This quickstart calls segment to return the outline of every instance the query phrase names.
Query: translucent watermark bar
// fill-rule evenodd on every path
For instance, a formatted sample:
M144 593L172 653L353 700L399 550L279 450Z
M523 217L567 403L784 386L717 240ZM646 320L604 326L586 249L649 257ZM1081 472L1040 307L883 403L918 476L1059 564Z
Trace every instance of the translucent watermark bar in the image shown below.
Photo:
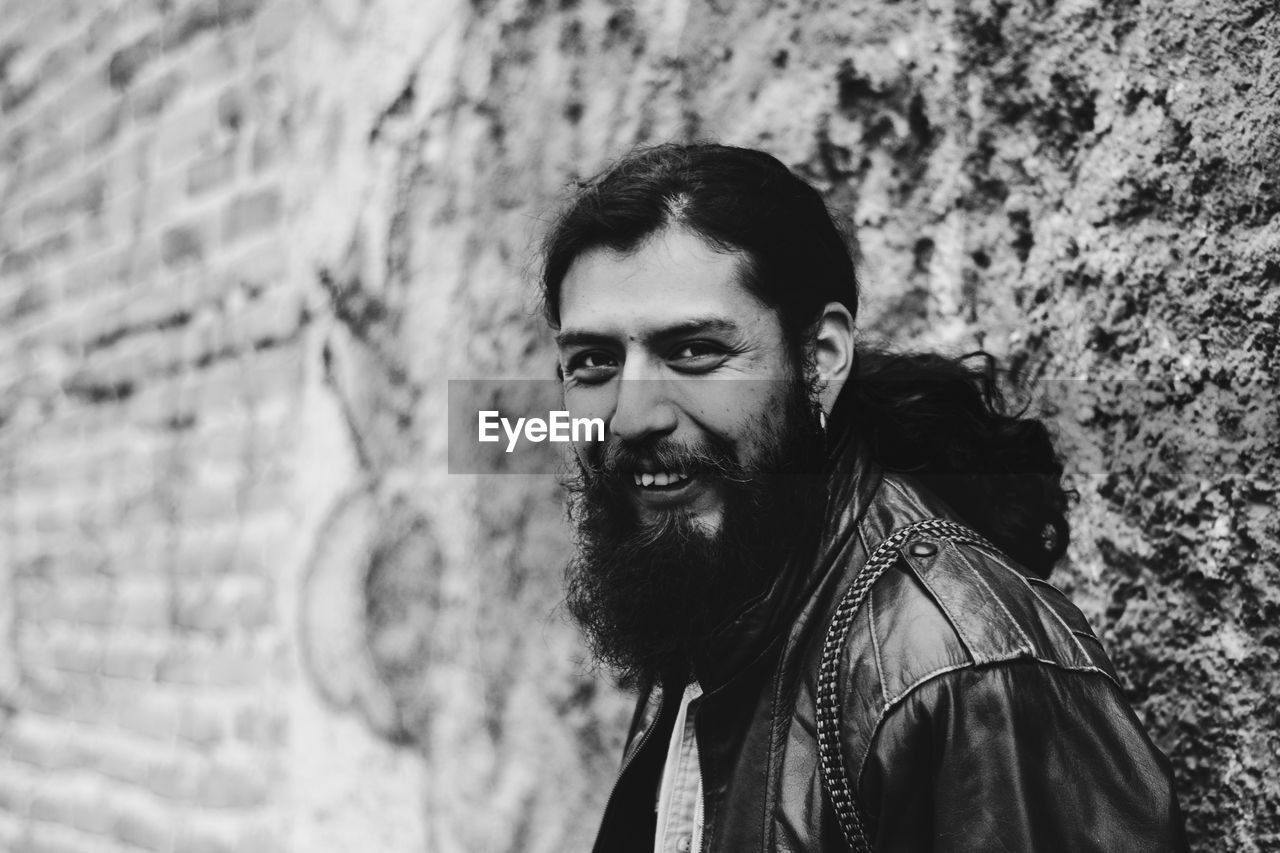
M664 419L681 425L672 435L684 443L712 433L735 441L749 433L778 428L789 399L794 404L796 392L787 380L685 378L654 380L610 380L594 385L567 385L558 380L450 380L448 384L448 471L453 474L562 474L575 449L610 441L615 418L661 435ZM1280 435L1280 383L1168 379L1048 379L1002 389L1005 415L1044 421L1061 452L1066 475L1089 477L1120 469L1152 453L1155 445L1202 460L1184 467L1189 477L1213 468L1212 458L1228 447L1245 448ZM859 380L843 392L853 398L842 404L844 417L858 419L866 413L848 407L886 406L879 428L890 433L894 427L892 407L907 399L936 400L938 419L964 417L958 411L948 416L954 390L932 382L873 378ZM965 475L1009 476L1008 470L965 471ZM1257 486L1269 493L1279 487L1269 482Z

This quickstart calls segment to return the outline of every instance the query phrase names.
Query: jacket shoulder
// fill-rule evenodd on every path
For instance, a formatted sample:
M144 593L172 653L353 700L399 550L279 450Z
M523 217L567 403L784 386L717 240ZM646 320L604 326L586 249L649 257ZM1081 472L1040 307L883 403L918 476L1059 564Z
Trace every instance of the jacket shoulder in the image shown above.
M873 591L881 617L873 628L877 635L882 669L898 670L913 681L927 674L916 671L915 659L929 656L929 647L941 645L950 652L950 662L978 666L1029 658L1067 670L1099 670L1114 680L1116 674L1101 644L1089 627L1086 618L1061 592L1047 582L1028 575L1018 564L990 546L943 537L923 535L910 538L899 549L899 576ZM939 630L927 633L910 628L911 616L933 611Z
M991 547L924 532L907 539L898 547L894 565L875 582L849 633L840 664L842 703L845 709L842 737L856 768L860 764L882 718L916 690L947 673L1014 662L1038 664L1063 673L1091 673L1116 683L1115 670L1083 614L1053 585L1029 575L1005 555Z

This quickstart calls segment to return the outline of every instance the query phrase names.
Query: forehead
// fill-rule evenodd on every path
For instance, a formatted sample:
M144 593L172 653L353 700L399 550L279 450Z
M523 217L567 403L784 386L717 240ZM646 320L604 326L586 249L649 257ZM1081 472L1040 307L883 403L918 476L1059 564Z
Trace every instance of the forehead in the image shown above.
M588 251L575 260L562 282L560 294L560 323L562 331L587 331L634 336L713 317L747 329L777 324L776 313L745 288L740 281L746 255L715 250L696 235L684 229L668 229L656 234L630 253L621 253L605 248Z

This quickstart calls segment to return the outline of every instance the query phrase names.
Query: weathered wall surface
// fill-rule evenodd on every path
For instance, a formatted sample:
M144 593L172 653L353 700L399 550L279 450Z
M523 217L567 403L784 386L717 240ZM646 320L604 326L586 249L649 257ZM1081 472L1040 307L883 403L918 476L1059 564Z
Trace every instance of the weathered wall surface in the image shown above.
M1058 574L1108 642L1137 710L1174 763L1193 834L1201 845L1256 852L1280 842L1280 794L1275 777L1280 531L1276 377L1280 314L1280 22L1273 1L1118 3L903 0L892 3L480 0L474 2L223 0L96 3L12 1L0 5L0 320L4 391L0 404L0 629L0 844L9 849L551 850L585 845L612 777L626 701L596 683L556 609L565 546L555 485L545 478L448 475L445 463L445 379L549 375L550 354L524 279L531 241L564 184L639 142L707 136L768 149L819 185L862 239L867 338L961 350L984 344L1048 387L1080 495L1071 563Z
M355 465L332 403L325 400L309 305L315 275L288 240L305 202L292 159L291 40L296 7L248 2L0 3L0 458L0 542L3 639L0 643L0 850L170 850L414 849L422 845L421 765L350 717L336 714L298 672L297 611L305 556L328 504L340 496Z

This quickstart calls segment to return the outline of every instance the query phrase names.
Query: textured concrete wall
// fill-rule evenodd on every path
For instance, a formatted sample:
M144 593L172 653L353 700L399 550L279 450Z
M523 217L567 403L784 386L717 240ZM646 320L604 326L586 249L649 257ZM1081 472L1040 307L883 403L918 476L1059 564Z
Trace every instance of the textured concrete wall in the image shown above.
M549 375L550 355L524 277L531 241L568 177L589 173L636 142L709 136L768 149L819 185L862 238L865 336L934 348L989 347L1048 389L1080 495L1071 563L1058 574L1108 642L1137 710L1173 761L1194 837L1203 844L1257 852L1280 842L1276 617L1280 605L1276 379L1280 313L1280 26L1273 0L1142 3L923 1L872 3L551 0L86 2L0 2L0 478L0 634L0 845L10 849L551 850L585 845L611 780L626 702L593 679L556 607L565 545L554 484L545 478L448 475L445 463L445 379Z

